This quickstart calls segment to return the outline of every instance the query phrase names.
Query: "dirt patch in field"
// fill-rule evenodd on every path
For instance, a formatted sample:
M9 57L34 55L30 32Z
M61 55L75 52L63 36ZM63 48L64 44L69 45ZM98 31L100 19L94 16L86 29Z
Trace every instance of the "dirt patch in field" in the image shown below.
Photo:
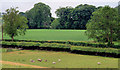
M0 61L0 63L4 64L15 65L23 66L27 67L40 68L46 68L48 67L44 67L33 65L31 65L19 63L7 61Z

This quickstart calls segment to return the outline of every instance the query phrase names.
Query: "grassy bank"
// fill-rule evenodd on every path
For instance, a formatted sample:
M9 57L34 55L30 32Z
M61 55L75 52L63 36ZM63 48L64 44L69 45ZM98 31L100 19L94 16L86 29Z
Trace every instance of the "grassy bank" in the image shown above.
M75 54L64 52L58 52L48 51L32 50L20 50L20 51L4 52L1 54L3 55L2 58L4 61L8 61L20 63L32 65L43 66L43 67L58 68L117 68L118 66L118 59L116 58L103 57L97 56L93 56L85 55ZM43 61L41 62L37 61L37 59L42 59ZM36 62L31 62L30 59L34 60ZM56 64L52 64L52 62L56 62ZM96 63L100 62L101 64L99 65ZM62 59L61 60L59 63L58 59ZM44 61L47 59L47 62Z

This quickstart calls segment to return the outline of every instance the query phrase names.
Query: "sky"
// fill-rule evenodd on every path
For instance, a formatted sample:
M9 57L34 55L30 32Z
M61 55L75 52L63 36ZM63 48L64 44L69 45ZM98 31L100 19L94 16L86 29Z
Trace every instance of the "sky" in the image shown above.
M21 12L25 12L25 11L29 10L35 6L33 5L39 2L45 3L46 4L50 6L51 8L51 12L53 17L56 17L55 11L57 11L55 10L61 7L63 7L70 6L74 8L75 7L78 5L83 4L87 4L97 6L95 7L108 5L112 7L114 7L118 6L118 4L119 0L0 0L0 11L4 12L5 10L11 7L19 7L19 11Z

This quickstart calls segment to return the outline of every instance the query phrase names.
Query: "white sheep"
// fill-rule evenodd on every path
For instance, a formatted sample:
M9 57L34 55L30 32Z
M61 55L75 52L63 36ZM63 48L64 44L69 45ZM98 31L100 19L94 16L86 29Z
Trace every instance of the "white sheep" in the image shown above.
M102 63L100 62L96 63L99 65Z
M58 59L59 63L61 60L62 59Z
M56 62L53 62L51 63L56 64Z
M43 59L39 59L37 60L41 62L42 60Z

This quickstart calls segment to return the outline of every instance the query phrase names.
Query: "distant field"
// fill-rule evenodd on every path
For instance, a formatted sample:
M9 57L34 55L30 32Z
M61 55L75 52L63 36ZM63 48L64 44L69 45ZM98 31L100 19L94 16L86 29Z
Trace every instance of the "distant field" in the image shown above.
M84 31L85 33L85 30L59 30L45 29L29 29L28 31L27 29L26 35L22 36L15 37L15 39L22 39L37 40L68 40L83 41L88 41L91 39L87 39L89 38L85 35ZM11 39L7 36L4 36L4 39Z
M2 58L3 61L7 61L19 63L33 65L44 67L57 68L118 68L118 58L101 57L99 56L92 56L86 55L74 54L66 52L57 52L49 51L33 50L16 50L16 52L14 48L14 51L9 52L5 52L5 49L3 49ZM2 67L6 68L4 67L12 67L17 68L21 67L25 68L22 66L13 66L5 65ZM43 59L43 61L41 62L37 61L37 59ZM36 62L31 62L30 59L34 60ZM101 64L99 65L96 63L100 62ZM59 63L58 59L62 59L61 60ZM56 62L56 64L51 63L53 62ZM47 59L47 62L44 61Z

